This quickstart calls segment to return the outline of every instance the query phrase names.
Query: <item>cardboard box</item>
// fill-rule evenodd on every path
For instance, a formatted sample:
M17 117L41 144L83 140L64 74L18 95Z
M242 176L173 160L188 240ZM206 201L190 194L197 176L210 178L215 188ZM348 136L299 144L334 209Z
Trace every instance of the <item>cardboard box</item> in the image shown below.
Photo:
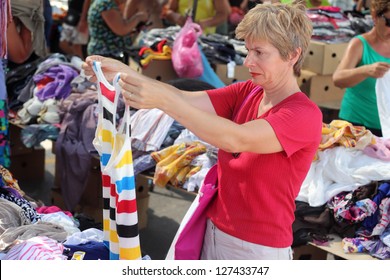
M139 230L143 229L147 227L148 219L148 212L150 196L149 193L147 196L140 199L137 199L137 206L138 222L138 226Z
M345 89L341 89L335 86L332 79L332 75L319 75L313 72L302 69L300 77L297 78L300 87L303 92L308 95L310 99L314 101L317 105L326 102L332 102L336 104L340 104L344 94Z
M245 81L249 79L251 79L248 68L242 65L236 65L234 68L234 73L230 73L233 75L228 75L228 66L225 64L216 64L214 67L216 73L221 80L227 85L234 83L238 81Z
M136 71L146 76L160 81L165 82L179 78L174 69L171 60L153 60L145 67L143 67L137 62L130 58L129 62L129 66Z
M293 260L326 260L327 258L327 252L325 251L310 245L301 245L303 246L298 246L293 248Z
M336 43L330 44L312 40L310 43L308 51L303 64L303 68L310 71L314 72L318 74L325 75L333 74L341 60L348 45L348 43Z
M136 187L136 195L137 199L141 199L149 196L149 190L152 189L153 189L153 177L141 173L137 175L136 175L135 179Z
M56 206L60 208L62 210L66 210L65 204L62 195L61 190L58 188L52 188L51 191L51 204Z
M25 146L21 139L21 133L24 126L20 125L10 122L9 125L10 146L11 151L11 155L21 155L25 154L32 153L34 149L33 148L29 148Z
M44 180L45 170L45 148L34 148L28 153L13 155L10 156L11 164L9 171L13 174L14 178L20 181L27 180L25 181L35 180L39 181Z

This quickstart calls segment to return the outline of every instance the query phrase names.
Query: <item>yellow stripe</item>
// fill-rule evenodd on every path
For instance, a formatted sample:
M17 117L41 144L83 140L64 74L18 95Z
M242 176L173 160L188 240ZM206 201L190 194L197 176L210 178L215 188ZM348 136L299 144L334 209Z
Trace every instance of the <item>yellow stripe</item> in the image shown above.
M131 164L133 163L132 158L132 152L133 151L130 150L126 151L119 163L116 166L116 168L120 168L127 164Z
M141 253L140 246L138 246L134 248L120 248L120 259L133 260L140 259L141 257Z
M108 231L109 229L109 219L104 219L103 222L103 227L104 231Z
M112 142L112 138L113 138L111 131L104 129L103 129L101 133L102 133L102 141L105 142Z
M119 243L119 239L116 231L112 230L110 230L110 242Z

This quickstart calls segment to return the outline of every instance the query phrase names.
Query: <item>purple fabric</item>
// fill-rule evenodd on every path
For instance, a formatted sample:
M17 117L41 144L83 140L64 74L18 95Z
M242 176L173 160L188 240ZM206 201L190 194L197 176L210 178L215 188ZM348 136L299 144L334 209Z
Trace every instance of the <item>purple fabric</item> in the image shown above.
M376 144L372 144L367 146L363 149L363 153L371 157L377 158L386 161L390 161L390 139L383 139L379 137L376 137Z
M385 182L380 185L377 193L372 200L379 206L382 200L382 199L386 197L390 197L390 184ZM372 231L373 229L377 224L379 220L379 209L377 209L377 211L372 215L364 219L362 226L369 231Z
M72 80L80 74L76 70L69 66L60 64L55 66L50 67L47 71L36 75L34 75L33 79L36 84L47 77L52 78L53 80L37 91L36 95L40 101L48 100L46 99L53 98L58 100L67 98L70 94L72 89L71 84Z

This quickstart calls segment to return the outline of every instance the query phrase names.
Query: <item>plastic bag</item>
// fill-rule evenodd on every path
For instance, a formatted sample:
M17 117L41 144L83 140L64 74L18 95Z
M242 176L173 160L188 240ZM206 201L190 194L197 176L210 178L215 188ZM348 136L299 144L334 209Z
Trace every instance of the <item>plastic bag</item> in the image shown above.
M376 82L376 89L377 103L379 116L381 127L383 138L390 138L390 71L387 72L382 78L378 78Z
M201 55L199 47L197 43L198 37L202 34L202 30L200 26L192 21L191 17L188 17L185 24L182 28L178 33L173 45L172 50L172 61L173 67L175 71L180 78L195 78L201 76L203 72L203 67Z

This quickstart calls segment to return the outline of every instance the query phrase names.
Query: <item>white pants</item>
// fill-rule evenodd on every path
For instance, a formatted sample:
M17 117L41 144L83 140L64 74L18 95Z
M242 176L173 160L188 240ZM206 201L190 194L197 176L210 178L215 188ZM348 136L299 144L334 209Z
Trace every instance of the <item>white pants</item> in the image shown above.
M201 258L203 260L223 260L221 259L231 260L292 260L292 251L291 247L281 248L275 248L261 245L245 241L225 233L220 230L208 219L205 235Z

